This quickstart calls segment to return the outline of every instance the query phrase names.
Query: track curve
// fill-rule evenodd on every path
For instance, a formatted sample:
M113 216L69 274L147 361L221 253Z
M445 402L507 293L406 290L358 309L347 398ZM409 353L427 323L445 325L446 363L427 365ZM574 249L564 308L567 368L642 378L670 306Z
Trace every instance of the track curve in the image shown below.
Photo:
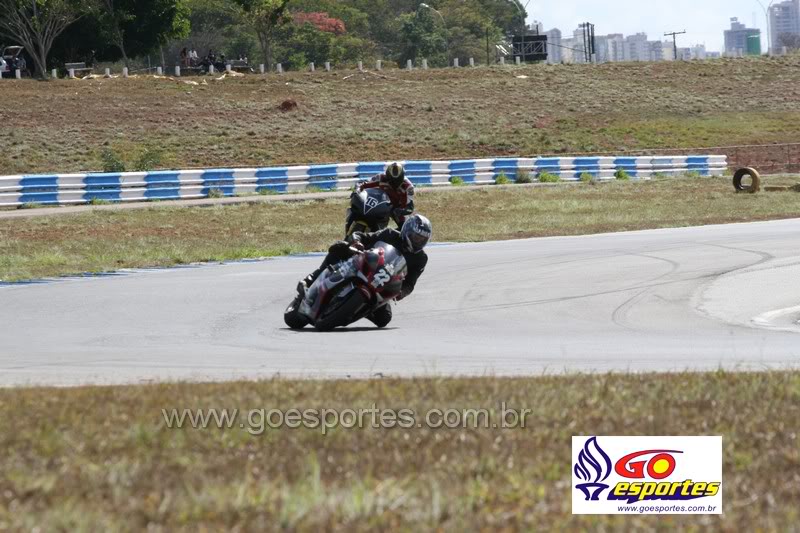
M320 257L291 258L163 270L139 271L113 276L0 287L0 385L40 384L129 383L152 380L208 380L269 377L277 374L306 377L367 377L377 375L521 375L568 371L645 371L788 368L800 362L800 336L789 328L767 327L758 320L800 305L800 282L775 281L775 275L800 262L800 219L770 222L433 247L429 267L413 297L395 306L395 319L387 330L375 330L367 321L334 333L294 332L283 327L282 312L298 279L318 264ZM739 286L747 286L749 296L736 297ZM745 285L729 282L737 275L744 275Z

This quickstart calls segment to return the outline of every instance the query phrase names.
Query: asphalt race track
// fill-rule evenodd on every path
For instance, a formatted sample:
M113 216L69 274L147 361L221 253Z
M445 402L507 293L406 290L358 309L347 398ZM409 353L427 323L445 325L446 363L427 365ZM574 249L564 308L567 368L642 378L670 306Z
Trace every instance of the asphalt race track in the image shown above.
M501 375L555 373L567 371L641 371L790 368L800 361L800 219L771 222L587 236L439 246L431 248L429 268L413 296L395 306L395 321L385 330L376 330L366 321L333 333L296 332L285 329L281 313L292 296L296 282L320 261L318 256L146 271L0 287L0 385L38 384L129 383L156 380L211 380L284 376L317 377L366 377L378 375Z

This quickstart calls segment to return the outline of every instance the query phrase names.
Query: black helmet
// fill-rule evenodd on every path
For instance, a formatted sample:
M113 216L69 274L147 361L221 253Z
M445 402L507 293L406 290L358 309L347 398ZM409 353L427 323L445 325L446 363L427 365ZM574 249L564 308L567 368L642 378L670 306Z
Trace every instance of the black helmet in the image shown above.
M431 239L432 233L432 227L430 221L425 217L419 214L415 214L408 217L403 224L401 231L401 238L407 250L413 253L418 253L422 251Z
M385 175L389 183L392 187L396 189L400 187L403 183L405 178L405 170L402 164L396 162L388 165L385 171Z

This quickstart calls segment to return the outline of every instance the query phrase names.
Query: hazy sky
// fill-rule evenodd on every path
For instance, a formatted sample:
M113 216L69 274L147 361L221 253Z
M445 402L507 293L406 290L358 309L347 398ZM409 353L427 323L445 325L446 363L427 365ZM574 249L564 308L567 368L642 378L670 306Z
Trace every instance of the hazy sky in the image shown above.
M705 43L709 50L721 51L724 43L723 30L730 28L730 17L737 17L749 27L753 25L755 15L756 27L762 30L762 49L766 49L766 22L764 12L757 0L531 0L527 8L530 21L534 19L542 21L546 30L556 27L566 34L571 34L580 22L590 22L596 25L596 34L622 33L626 35L645 31L651 40L662 39L665 32L686 30L688 34L678 36L679 47ZM766 5L770 0L760 0ZM522 0L523 5L528 1Z

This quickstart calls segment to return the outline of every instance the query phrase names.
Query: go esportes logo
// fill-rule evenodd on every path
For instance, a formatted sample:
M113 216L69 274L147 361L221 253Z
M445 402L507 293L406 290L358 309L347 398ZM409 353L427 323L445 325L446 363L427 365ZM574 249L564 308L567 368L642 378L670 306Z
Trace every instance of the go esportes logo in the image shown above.
M572 438L572 514L722 514L722 437L638 437L583 436Z

